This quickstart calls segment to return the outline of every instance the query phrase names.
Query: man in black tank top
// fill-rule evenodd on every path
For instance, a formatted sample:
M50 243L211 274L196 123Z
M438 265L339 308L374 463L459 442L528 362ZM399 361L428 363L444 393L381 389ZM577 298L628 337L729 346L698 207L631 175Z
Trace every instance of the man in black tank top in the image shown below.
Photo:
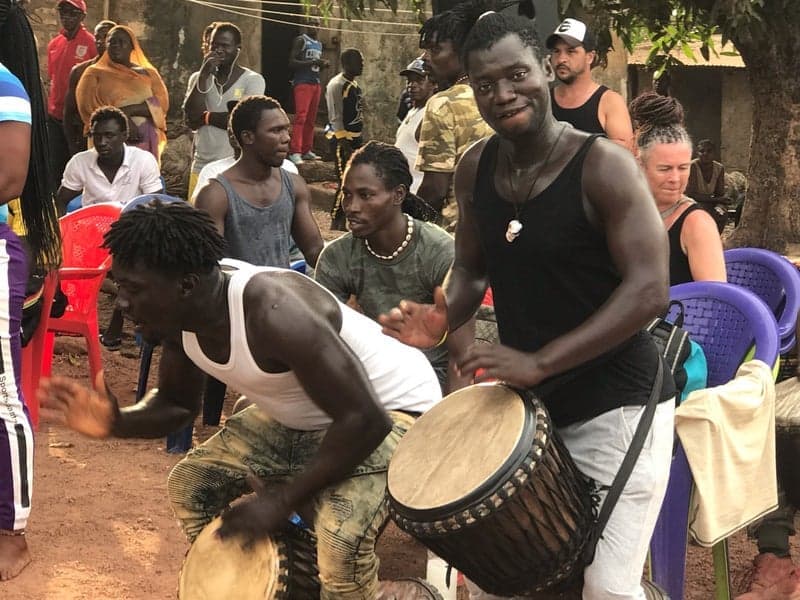
M552 35L547 38L546 44L551 53L550 60L559 83L552 91L552 112L557 120L570 123L577 129L591 133L599 133L627 148L632 149L633 132L631 120L624 100L621 95L592 80L591 71L596 59L596 41L591 32L583 22L568 18L561 23Z
M445 298L430 306L405 301L380 319L386 333L421 347L433 346L474 314L489 284L492 288L501 344L474 344L457 361L462 374L479 372L521 388L532 388L559 375L561 384L539 392L559 433L579 468L606 490L616 475L655 383L660 356L652 340L640 329L666 307L668 295L667 242L654 202L631 154L600 136L590 136L554 119L550 107L549 83L555 77L552 66L541 50L531 23L500 13L478 14L463 49L478 109L497 135L470 147L456 169L455 188L461 216L457 226L454 264L445 285ZM656 394L658 403L646 445L598 543L594 561L584 571L583 599L644 600L641 573L668 479L674 431L674 383L668 374ZM471 598L490 598L474 589Z

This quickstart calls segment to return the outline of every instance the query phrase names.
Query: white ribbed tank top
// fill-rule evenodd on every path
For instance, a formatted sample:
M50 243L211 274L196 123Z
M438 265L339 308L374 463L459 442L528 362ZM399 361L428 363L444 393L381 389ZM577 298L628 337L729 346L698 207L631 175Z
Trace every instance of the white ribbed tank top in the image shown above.
M262 371L253 359L246 337L243 301L244 291L252 276L264 272L280 272L282 276L306 277L293 271L269 267L256 267L240 261L224 261L240 269L231 275L228 291L231 337L229 362L222 364L209 360L201 349L194 333L182 331L182 344L187 356L202 370L250 399L274 419L288 428L302 430L326 429L333 420L310 399L293 372L269 373ZM345 305L332 296L342 311L341 337L362 363L382 406L387 410L401 410L424 413L441 399L440 387L432 367L422 352L383 334L379 324Z

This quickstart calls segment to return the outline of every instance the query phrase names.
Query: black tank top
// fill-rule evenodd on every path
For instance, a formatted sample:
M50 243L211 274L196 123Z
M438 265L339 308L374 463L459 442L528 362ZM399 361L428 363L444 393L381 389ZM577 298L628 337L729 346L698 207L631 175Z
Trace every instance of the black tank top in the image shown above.
M668 231L670 255L669 262L670 285L675 285L694 281L690 269L688 258L682 249L680 240L682 228L686 217L692 212L696 210L704 210L697 204L693 204L686 209L671 226Z
M557 120L571 123L576 129L595 134L606 134L598 118L598 110L601 97L609 88L601 84L599 87L585 103L581 107L571 109L563 108L557 104L553 90L551 88L551 100L552 112Z
M513 204L499 196L494 185L499 139L496 135L486 143L478 167L473 200L478 230L492 288L500 339L503 344L525 352L532 352L583 323L603 304L621 283L621 276L614 267L604 235L587 220L582 202L582 173L585 156L598 135L589 137L553 182L537 196L528 200L519 211L523 228L518 238L512 243L506 241L505 235L509 221L517 217ZM641 332L608 354L605 360L587 369L543 399L555 424L561 426L588 419L620 406L647 404L660 356L649 335ZM660 400L672 398L675 392L671 378L665 377Z

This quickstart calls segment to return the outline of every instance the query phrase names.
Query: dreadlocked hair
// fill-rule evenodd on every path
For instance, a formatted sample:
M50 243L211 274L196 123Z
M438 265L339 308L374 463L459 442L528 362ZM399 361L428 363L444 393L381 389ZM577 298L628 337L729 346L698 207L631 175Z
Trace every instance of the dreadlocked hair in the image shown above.
M402 185L409 189L413 180L406 157L397 147L378 141L370 141L353 152L348 162L348 167L364 164L371 164L387 190Z
M511 34L516 35L525 47L531 48L537 60L543 59L545 55L541 41L535 29L533 21L525 17L496 12L515 2L499 2L495 0L471 0L455 7L452 12L461 12L469 26L468 34L461 49L462 63L467 71L469 54L474 51L487 50L503 38Z
M401 207L402 211L419 220L428 221L436 221L439 216L437 211L421 198L410 192L410 188L413 180L407 159L403 153L395 146L376 141L370 141L353 153L348 161L347 168L361 164L371 165L387 190L393 189L401 185L405 186L406 194Z
M447 41L451 42L456 52L460 52L471 29L478 17L484 12L491 10L498 10L517 3L519 1L481 0L468 0L447 11L435 15L425 21L420 30L420 48L427 48L437 43ZM476 11L475 18L471 15ZM483 8L476 8L478 5Z
M223 238L218 232L212 219L207 212L194 208L185 202L163 203L157 199L123 213L119 220L114 223L104 237L103 247L109 249L116 263L127 266L140 265L150 270L170 275L182 275L189 272L203 274L210 273L224 255L225 243Z
M31 136L31 153L26 181L20 199L20 204L23 222L27 231L26 240L36 271L44 271L59 267L61 261L61 245L57 215L51 189L51 179L47 151L49 145L46 127L46 109L41 85L38 55L34 35L26 14L16 0L0 0L0 61L20 80L30 99L32 117Z
M668 96L663 96L655 92L645 92L630 102L629 109L636 133L636 140L640 156L644 156L652 145L659 143L687 143L691 149L692 141L684 126L684 111L680 102L675 98Z

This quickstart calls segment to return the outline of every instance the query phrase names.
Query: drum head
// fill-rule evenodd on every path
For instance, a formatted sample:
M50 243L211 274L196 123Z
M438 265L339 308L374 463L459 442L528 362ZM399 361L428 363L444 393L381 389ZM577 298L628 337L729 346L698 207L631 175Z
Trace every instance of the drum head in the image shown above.
M499 482L499 473L517 452L530 421L524 401L517 392L503 385L495 384L480 384L464 388L449 395L433 408L420 417L400 441L388 468L388 489L393 501L413 511L431 510L465 501L478 490ZM531 448L528 441L525 453Z
M269 600L274 599L278 582L279 557L278 548L272 540L268 539L257 542L246 551L242 547L240 540L236 538L221 540L215 535L221 524L221 517L216 517L198 536L188 552L181 571L178 596L179 600L219 600L225 598L241 600Z

